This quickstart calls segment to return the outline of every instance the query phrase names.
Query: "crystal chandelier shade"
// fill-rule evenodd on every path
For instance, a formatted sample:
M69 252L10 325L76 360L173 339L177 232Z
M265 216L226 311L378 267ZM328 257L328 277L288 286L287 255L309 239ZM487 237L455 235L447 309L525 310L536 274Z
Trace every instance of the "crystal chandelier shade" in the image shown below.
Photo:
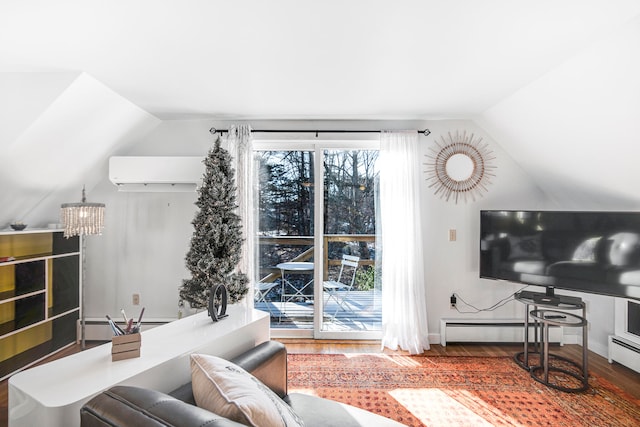
M64 237L67 238L79 235L101 235L104 227L104 222L105 204L99 203L87 203L83 187L82 198L82 202L78 203L65 203L61 205L60 216L64 231Z

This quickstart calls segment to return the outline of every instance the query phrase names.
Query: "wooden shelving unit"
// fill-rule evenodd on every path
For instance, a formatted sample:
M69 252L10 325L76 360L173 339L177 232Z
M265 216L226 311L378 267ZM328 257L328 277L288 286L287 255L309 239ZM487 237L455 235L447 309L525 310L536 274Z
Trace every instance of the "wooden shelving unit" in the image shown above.
M79 238L65 239L61 230L47 230L4 231L0 232L0 259L7 260L0 263L0 380L6 378L12 374L75 342L77 338L76 326L80 313L80 282L81 262Z

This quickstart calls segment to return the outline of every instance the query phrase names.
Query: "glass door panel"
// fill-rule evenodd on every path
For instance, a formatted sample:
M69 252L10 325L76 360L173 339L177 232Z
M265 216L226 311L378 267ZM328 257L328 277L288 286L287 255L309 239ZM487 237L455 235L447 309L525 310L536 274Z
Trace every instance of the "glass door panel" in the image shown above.
M378 150L323 150L323 245L322 288L323 306L319 331L328 332L369 332L381 330L381 287L377 280L379 276L376 272L376 215L377 185L379 173L377 168Z
M313 330L314 326L314 184L314 151L297 150L274 150L272 151L256 151L258 170L258 189L257 194L258 216L258 263L254 304L256 308L270 313L272 329Z

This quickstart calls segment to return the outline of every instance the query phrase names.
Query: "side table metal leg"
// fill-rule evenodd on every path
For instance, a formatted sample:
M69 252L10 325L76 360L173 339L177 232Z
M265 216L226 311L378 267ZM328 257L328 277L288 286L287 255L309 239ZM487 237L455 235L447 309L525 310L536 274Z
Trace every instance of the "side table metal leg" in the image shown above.
M585 323L582 327L583 333L583 342L582 355L583 361L582 359L583 375L583 384L585 388L588 387L588 324ZM586 319L585 315L583 312L583 318Z
M549 373L549 325L545 322L543 325L543 352L544 356L543 361L544 376L545 382L549 383L549 377L548 379Z
M529 346L529 304L525 304L525 308L524 331L524 348L523 361L525 369L529 369L529 354L528 350Z
M539 321L534 319L534 352L540 352L541 343L540 342L541 334L540 332L541 326ZM538 305L534 305L534 310L538 309Z

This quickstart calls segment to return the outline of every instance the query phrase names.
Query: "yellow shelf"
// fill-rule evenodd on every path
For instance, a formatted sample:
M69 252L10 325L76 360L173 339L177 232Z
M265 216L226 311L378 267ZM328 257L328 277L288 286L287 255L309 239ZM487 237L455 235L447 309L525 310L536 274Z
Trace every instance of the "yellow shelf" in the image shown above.
M78 238L64 239L60 230L0 231L0 258L13 257L11 261L0 262L0 380L67 345L76 341L75 325L79 317L80 307L79 293L80 275L80 251Z

